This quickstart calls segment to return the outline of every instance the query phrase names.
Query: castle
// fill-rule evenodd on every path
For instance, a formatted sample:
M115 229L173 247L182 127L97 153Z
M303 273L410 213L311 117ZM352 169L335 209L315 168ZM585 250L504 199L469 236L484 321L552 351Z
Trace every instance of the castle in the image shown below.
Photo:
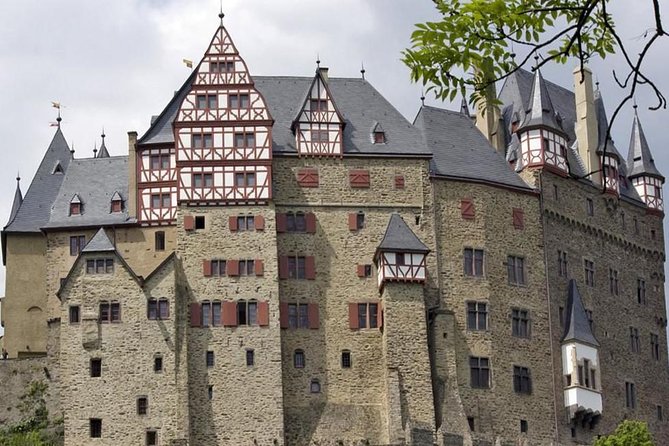
M3 260L7 269L6 296L2 301L4 345L12 359L50 353L64 422L65 445L472 445L585 445L626 418L646 420L658 444L669 444L669 429L663 409L669 407L664 281L663 176L657 169L637 115L634 119L627 158L608 137L604 102L589 70L575 72L574 92L550 83L537 72L517 71L506 80L499 94L503 107L478 110L475 123L465 105L458 113L424 105L410 124L363 78L330 78L326 67L309 77L253 77L222 23L196 68L142 136L130 131L128 156L110 156L104 142L94 158L74 158L59 126L24 197L18 184L9 220L2 233Z

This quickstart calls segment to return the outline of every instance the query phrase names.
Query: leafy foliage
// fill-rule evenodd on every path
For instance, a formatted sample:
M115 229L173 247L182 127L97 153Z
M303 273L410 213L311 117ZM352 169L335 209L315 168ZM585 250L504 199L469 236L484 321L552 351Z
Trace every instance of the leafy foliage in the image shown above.
M32 381L27 390L20 398L20 402L17 406L23 417L21 421L0 431L0 446L54 446L62 443L62 420L50 421L48 410L46 406L46 397L48 389L48 384L41 381Z
M649 431L648 432L647 424L643 422L630 420L625 420L617 427L613 434L598 439L593 446L654 446L655 444Z

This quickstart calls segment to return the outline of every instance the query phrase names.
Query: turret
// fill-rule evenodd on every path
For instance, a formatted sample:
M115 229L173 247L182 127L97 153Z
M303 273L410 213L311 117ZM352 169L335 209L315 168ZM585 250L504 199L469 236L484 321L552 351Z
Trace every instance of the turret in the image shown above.
M628 173L628 177L634 187L641 198L651 211L663 213L663 207L662 186L665 180L663 176L656 167L640 122L635 105L635 112L630 143L627 163Z
M21 178L17 175L16 179L17 183L16 189L10 214L10 216L6 226L9 226L15 218L23 201L23 197L22 192L20 186L20 182Z
M566 176L569 171L567 163L567 135L561 126L561 120L554 110L545 82L538 68L534 75L532 88L524 119L517 129L517 134L520 141L521 160L519 167L539 167L551 170L558 174Z
M601 173L599 177L604 188L605 192L618 196L620 193L619 183L620 165L622 157L616 148L609 134L607 138L608 128L608 121L602 97L598 87L594 93L594 106L596 115L597 129L597 147L596 151L601 165ZM596 182L596 177L591 179Z
M103 129L102 135L101 133L102 142L99 150L96 156L98 158L106 158L110 157L110 156L105 144L105 138L106 136Z
M429 250L406 224L399 214L394 213L391 217L383 239L376 251L375 260L378 266L378 282L379 288L383 288L384 283L390 281L410 281L424 283L426 278L426 256Z
M598 421L602 411L601 378L599 355L599 349L600 345L592 333L590 322L584 308L575 280L571 279L569 285L568 300L566 310L565 332L562 338L561 344L564 385L564 403L569 417L574 423L578 422L582 425L588 424L593 425Z

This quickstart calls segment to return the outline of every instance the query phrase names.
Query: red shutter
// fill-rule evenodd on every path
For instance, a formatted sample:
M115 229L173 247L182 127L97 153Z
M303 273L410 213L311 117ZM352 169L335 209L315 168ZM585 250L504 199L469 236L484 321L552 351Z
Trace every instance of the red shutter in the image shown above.
M319 309L318 304L314 303L308 303L308 324L310 329L319 329Z
M199 303L191 303L190 306L190 321L191 327L200 327L201 325L201 307Z
M288 311L289 313L288 307L288 303L282 302L280 302L280 328L289 328L289 318Z
M235 302L231 301L224 301L222 304L222 319L223 325L228 327L237 326L237 306Z
M239 274L239 260L233 259L231 259L226 261L226 274L229 276L238 276Z
M319 174L317 169L309 168L300 168L297 173L297 181L300 186L305 187L319 187Z
M352 329L357 329L359 328L358 323L358 304L356 303L350 303L348 304L349 310L349 327Z
M350 186L356 188L366 188L370 186L370 178L369 171L365 170L356 169L354 170L350 170L349 173Z
M357 273L358 277L363 278L365 277L365 266L364 264L361 264L357 265Z
M255 225L255 229L259 231L261 231L265 229L265 220L264 216L260 215L256 215L254 219Z
M397 189L404 189L405 185L405 180L403 175L396 175L394 181L396 190Z
M254 271L256 276L262 276L264 273L264 263L262 259L256 259L254 262Z
M210 277L212 274L212 270L211 261L209 260L203 260L203 275L206 277Z
M277 233L281 233L286 232L287 224L287 217L285 213L276 213L276 229Z
M383 309L383 302L379 300L377 307L377 319L378 327L381 328L383 327L383 314L384 316Z
M288 266L288 257L286 256L280 256L279 259L279 278L282 279L288 279L289 275Z
M260 301L257 305L257 316L258 326L265 327L269 325L269 307L268 302L264 301Z
M314 213L309 212L305 214L306 226L306 232L312 234L316 233L316 218Z
M358 229L357 226L357 214L355 213L349 213L348 218L348 226L350 231L355 231Z
M306 256L305 259L305 273L306 279L313 280L315 279L316 272L315 269L315 260L313 256Z
M522 209L520 208L513 208L512 214L513 216L512 221L513 219L513 225L515 229L524 229L524 213Z
M461 200L461 212L462 218L467 219L474 219L475 217L475 211L473 201L470 199L465 199Z
M184 228L186 231L190 231L194 229L194 217L190 215L185 215L184 218Z
M230 216L229 219L229 228L231 232L239 231L238 230L238 223L237 216Z

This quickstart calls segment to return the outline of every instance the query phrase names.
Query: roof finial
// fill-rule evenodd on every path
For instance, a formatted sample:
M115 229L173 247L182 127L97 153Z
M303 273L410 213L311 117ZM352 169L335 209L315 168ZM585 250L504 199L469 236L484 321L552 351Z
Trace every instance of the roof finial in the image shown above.
M320 68L320 62L321 64L320 56L317 52L317 57L316 64L317 62L317 67Z
M104 144L104 140L106 136L105 134L104 125L102 128L102 132L101 137L103 141Z
M534 57L535 63L534 68L533 66L532 70L535 71L539 68L539 60L540 56L537 52Z
M364 62L361 63L361 68L360 72L362 76L363 81L365 79L365 75L366 71L364 66Z
M74 143L72 140L70 152L73 158L74 158L75 149L74 144Z
M220 11L218 15L218 16L220 20L220 25L223 26L223 20L225 15L223 12L223 8L222 6L223 0L220 0Z
M20 173L21 172L17 171L17 175L16 179L17 183L20 183L21 177L20 178Z
M515 62L516 53L515 55L513 43L512 41L511 46L511 51L510 55L511 59Z
M97 154L97 141L95 141L94 144L94 150L93 148L94 158L95 158Z
M421 91L421 95L420 99L423 106L424 105L425 97L424 90Z

